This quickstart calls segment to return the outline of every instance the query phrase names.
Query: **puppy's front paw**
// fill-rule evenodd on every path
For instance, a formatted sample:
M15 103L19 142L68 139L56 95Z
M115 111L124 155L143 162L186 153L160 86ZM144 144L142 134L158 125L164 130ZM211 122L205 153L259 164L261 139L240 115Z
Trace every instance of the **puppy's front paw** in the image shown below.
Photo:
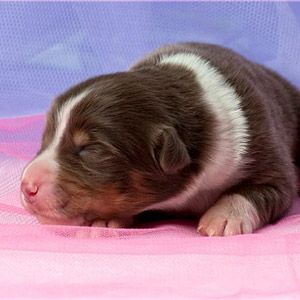
M227 236L241 234L246 234L251 233L255 230L260 226L260 220L256 209L251 202L250 203L247 199L240 195L235 194L235 195L224 196L217 201L215 205L210 208L202 217L200 220L197 231L204 235L211 236Z
M94 220L91 226L94 227L98 227L117 228L127 228L133 225L133 218L114 218L116 219L104 220Z

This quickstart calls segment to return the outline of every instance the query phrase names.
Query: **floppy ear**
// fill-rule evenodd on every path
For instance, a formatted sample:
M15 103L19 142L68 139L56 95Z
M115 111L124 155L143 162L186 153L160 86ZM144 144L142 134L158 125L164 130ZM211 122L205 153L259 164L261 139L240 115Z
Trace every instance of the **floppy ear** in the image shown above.
M189 155L185 145L180 138L177 133L175 129L171 127L166 127L161 130L156 140L155 147L154 151L156 159L162 170L167 174L173 174L179 171L191 163L191 159Z

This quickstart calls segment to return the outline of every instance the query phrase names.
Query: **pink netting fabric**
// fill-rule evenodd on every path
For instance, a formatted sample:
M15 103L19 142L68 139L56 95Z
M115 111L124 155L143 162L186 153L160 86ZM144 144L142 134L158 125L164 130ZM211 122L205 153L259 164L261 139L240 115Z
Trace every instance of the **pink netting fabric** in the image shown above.
M128 229L108 229L41 225L31 216L24 211L19 200L20 173L28 160L34 156L38 148L44 123L44 116L32 116L0 120L0 176L1 180L0 203L0 298L55 298L148 299L152 298L171 299L183 298L206 299L299 299L300 291L300 200L296 201L293 210L279 223L260 230L255 234L223 238L215 237L211 238L203 237L196 233L194 223L186 221L169 221L144 224L142 228Z

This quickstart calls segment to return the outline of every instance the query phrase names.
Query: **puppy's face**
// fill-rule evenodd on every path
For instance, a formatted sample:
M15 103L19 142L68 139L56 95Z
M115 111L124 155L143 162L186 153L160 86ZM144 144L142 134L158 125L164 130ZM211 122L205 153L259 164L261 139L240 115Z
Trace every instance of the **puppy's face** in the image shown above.
M170 198L180 191L187 182L191 160L185 145L178 135L176 129L166 122L166 118L151 98L151 93L142 86L135 77L127 72L93 79L75 87L56 99L47 117L47 122L40 151L36 157L25 169L22 176L22 202L25 208L39 219L42 223L57 224L90 225L93 220L131 217L146 209L150 205Z

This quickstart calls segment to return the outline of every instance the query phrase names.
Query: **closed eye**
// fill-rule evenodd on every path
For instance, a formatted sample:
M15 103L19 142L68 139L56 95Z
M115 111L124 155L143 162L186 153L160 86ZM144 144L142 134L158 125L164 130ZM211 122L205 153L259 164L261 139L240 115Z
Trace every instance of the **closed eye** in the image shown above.
M75 150L76 154L77 155L79 156L84 154L84 152L88 150L89 145L80 145L82 146L77 146Z
M93 144L89 144L76 146L75 151L76 155L80 156L84 156L87 153L100 152L98 151L102 148L99 147L103 145L99 143L95 143Z

